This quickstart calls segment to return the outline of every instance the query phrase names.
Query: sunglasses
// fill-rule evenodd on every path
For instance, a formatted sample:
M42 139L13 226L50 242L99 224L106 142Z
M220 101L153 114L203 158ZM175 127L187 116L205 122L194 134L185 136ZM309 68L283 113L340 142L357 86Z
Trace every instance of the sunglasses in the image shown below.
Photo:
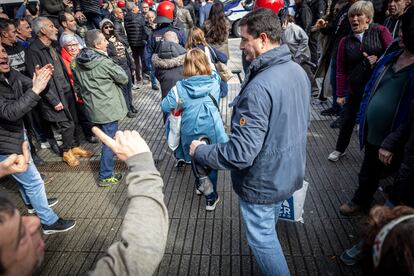
M113 29L113 27L111 26L107 26L103 27L103 29Z

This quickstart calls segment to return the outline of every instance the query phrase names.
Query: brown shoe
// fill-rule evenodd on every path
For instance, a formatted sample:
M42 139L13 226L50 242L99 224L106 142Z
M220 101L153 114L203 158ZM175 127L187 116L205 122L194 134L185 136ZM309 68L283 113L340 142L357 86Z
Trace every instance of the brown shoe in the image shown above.
M63 153L63 161L67 163L69 166L74 167L79 165L79 161L72 152L72 150L70 150L68 151Z
M92 156L92 153L91 152L86 150L79 147L75 147L71 149L72 153L77 157L86 157L88 158Z
M341 205L339 209L340 213L345 216L352 216L361 211L362 211L363 208L360 206L351 201L347 203Z

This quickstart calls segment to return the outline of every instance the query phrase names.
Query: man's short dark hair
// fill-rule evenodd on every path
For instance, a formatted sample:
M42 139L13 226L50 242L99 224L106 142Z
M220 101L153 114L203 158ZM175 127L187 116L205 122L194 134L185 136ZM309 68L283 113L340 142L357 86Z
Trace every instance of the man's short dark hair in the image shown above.
M282 32L280 22L278 17L272 10L264 8L260 8L252 11L243 17L240 22L239 26L247 26L247 30L249 34L255 38L258 38L261 33L266 33L272 43L280 43Z
M62 23L67 21L67 19L66 15L69 14L71 14L65 11L62 12L60 12L58 16L58 20L60 25L63 27L63 24Z
M16 208L15 204L3 193L1 193L0 196L0 223L1 225L4 221L4 215L6 214L10 216L11 215L13 215Z
M15 212L16 208L15 204L4 194L2 194L4 193L0 194L0 227L6 220L6 216L13 216L14 212ZM2 274L5 273L5 269L2 263L0 262L0 275L4 275ZM2 250L0 246L0 248L0 260L1 262L1 252Z
M30 23L24 18L19 18L14 20L14 24L16 29L20 27L18 26L20 26L22 22L26 22Z
M96 29L92 29L92 30L87 31L85 37L85 43L87 47L91 48L95 48L97 43L99 43L100 36L98 35L101 34L102 34L100 30Z
M10 25L14 25L14 22L12 20L8 19L0 18L0 37L2 32L7 32Z

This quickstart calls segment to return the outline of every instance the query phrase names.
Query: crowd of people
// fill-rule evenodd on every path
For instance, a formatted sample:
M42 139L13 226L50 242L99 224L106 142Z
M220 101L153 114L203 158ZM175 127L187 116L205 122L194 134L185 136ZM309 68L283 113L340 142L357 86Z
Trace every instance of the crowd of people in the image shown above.
M390 273L397 266L401 275L414 274L412 241L414 196L413 124L414 116L414 3L407 0L372 1L356 0L294 0L294 9L287 1L281 10L269 0L255 0L254 9L239 21L245 76L240 91L233 100L230 132L226 132L220 113L220 100L228 95L228 85L222 71L230 57L228 43L230 24L225 15L223 2L217 1L154 1L43 0L31 2L25 0L16 10L0 10L0 176L11 175L16 181L23 201L29 212L38 216L21 216L13 201L0 194L0 274L31 274L42 261L44 245L38 230L50 234L68 231L75 227L75 220L62 218L51 209L59 200L47 197L43 177L36 167L45 163L36 152L38 148L49 148L71 167L79 166L81 158L89 158L93 154L81 147L81 142L102 143L100 166L97 183L102 188L120 183L124 175L114 172L114 155L126 162L129 168L127 177L129 205L122 228L123 241L113 244L94 269L93 274L153 274L163 255L168 231L168 213L163 201L162 180L154 166L149 147L136 131L118 131L119 121L126 117L136 121L135 91L147 86L161 94L160 113L165 124L167 136L171 135L172 116L180 116L179 145L173 149L177 168L191 164L195 179L195 194L204 195L206 211L214 211L219 200L217 170L230 170L234 190L238 196L248 242L263 275L290 275L275 228L283 202L302 186L305 173L307 131L310 119L310 97L324 101L332 94L332 107L321 112L321 116L336 116L330 127L339 129L335 150L328 155L329 161L336 162L345 155L356 125L364 157L358 177L359 184L352 199L338 207L342 215L351 216L370 209L381 178L396 173L384 207L374 207L369 213L367 235L361 235L360 241L341 255L341 260L349 265L363 259L369 271L377 275Z

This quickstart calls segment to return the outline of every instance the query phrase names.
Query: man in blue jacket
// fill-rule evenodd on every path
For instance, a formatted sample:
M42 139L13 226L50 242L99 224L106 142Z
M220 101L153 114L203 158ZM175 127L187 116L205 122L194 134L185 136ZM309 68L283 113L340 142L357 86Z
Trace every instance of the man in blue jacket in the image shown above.
M239 47L251 63L240 92L231 105L233 109L230 141L222 144L206 145L198 141L193 141L189 150L197 163L216 169L227 169L231 170L233 188L240 198L240 209L246 228L247 239L263 275L290 275L275 229L282 202L292 196L293 192L301 188L304 178L306 154L306 137L309 118L309 108L311 87L306 74L300 66L293 62L288 47L280 44L282 32L277 15L268 9L256 9L244 17L240 22L242 39Z

